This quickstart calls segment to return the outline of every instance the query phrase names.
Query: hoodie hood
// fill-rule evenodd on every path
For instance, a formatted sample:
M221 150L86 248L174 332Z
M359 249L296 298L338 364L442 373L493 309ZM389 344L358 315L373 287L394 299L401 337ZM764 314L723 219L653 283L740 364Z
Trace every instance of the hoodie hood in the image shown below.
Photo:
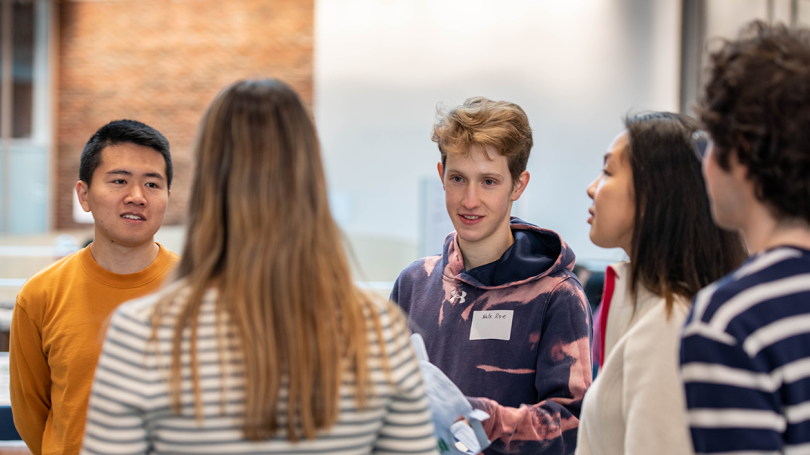
M444 274L446 278L461 281L478 288L487 289L497 289L521 285L541 278L548 275L566 270L572 271L575 261L574 253L556 232L545 229L511 216L510 225L515 241L497 261L469 270L465 270L457 235L455 231L446 238L441 262L444 266Z

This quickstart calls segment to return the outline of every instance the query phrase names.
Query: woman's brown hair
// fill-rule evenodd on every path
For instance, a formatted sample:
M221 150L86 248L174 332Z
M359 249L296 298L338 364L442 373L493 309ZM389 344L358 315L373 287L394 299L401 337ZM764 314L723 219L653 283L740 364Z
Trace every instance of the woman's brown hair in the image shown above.
M713 221L709 201L701 171L701 164L691 145L692 134L698 129L697 121L685 115L665 112L654 112L626 118L625 123L629 139L629 162L632 170L635 201L635 216L630 255L631 270L628 285L632 292L640 285L666 299L667 315L671 312L675 296L691 299L699 290L730 272L744 261L746 254L741 235L720 229Z
M354 286L338 228L329 211L325 179L316 131L308 111L292 88L277 80L251 80L234 83L216 97L202 119L194 151L196 162L187 224L186 241L177 274L181 290L164 298L157 307L152 327L155 334L169 306L181 302L174 329L169 385L172 407L179 414L181 407L183 332L190 329L191 370L196 416L202 417L199 364L197 357L198 320L205 292L212 287L217 289L216 309L220 355L223 351L222 316L227 315L241 347L245 378L244 403L244 436L252 440L265 439L277 433L281 384L286 388L286 430L288 439L314 438L317 430L331 427L337 418L344 371L355 377L359 408L364 406L371 387L367 363L369 355L368 330L376 330L378 343L383 343L376 303ZM176 299L180 291L189 298ZM383 370L388 368L383 354Z

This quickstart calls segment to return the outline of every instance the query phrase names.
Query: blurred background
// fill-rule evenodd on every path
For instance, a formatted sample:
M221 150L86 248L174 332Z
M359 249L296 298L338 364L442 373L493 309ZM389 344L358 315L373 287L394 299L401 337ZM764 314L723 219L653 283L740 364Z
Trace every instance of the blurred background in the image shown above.
M398 272L418 257L438 253L445 237L451 230L435 165L440 156L429 135L438 104L457 105L473 95L516 102L528 112L536 143L528 166L532 176L528 189L513 208L513 214L559 232L575 250L581 264L594 271L624 256L620 251L599 249L588 240L586 187L600 172L603 152L622 127L623 115L646 110L691 111L701 85L707 49L736 34L741 25L755 18L797 24L810 23L810 0L45 0L0 0L0 307L10 308L24 280L54 259L76 250L92 238L92 216L79 209L74 190L82 146L97 128L113 119L134 118L156 127L170 139L176 175L165 225L158 234L158 241L180 253L191 169L190 150L201 114L214 95L225 85L239 78L278 77L290 83L311 106L320 131L333 211L353 254L357 279L385 293Z
M157 240L180 254L191 167L190 150L201 114L215 94L225 85L240 78L277 77L289 82L311 106L320 131L333 211L355 260L356 279L386 295L399 271L419 257L439 252L444 238L451 230L435 165L440 155L430 136L437 105L455 105L474 95L516 102L528 112L536 143L528 166L532 177L528 189L513 208L513 214L562 234L577 254L580 264L596 272L624 255L619 251L596 248L588 239L586 186L599 174L604 150L622 127L623 115L648 110L691 112L705 71L706 51L753 19L810 25L810 0L60 0L0 0L0 332L7 332L10 309L24 280L57 258L73 252L92 239L92 217L79 209L74 190L82 146L97 128L114 119L133 118L157 127L170 141L176 170L170 208ZM7 338L0 334L0 349L7 349Z
M180 254L191 167L190 150L201 114L215 94L225 85L240 78L277 77L289 82L311 106L320 131L333 211L355 260L356 279L386 295L400 270L419 257L440 252L444 237L452 230L435 166L440 154L429 138L437 104L455 105L474 95L519 103L529 115L536 143L528 166L532 177L528 189L513 208L513 214L560 233L574 249L582 266L598 273L607 263L623 259L621 251L596 248L588 239L586 186L600 173L603 154L628 113L650 110L690 112L700 90L708 49L724 38L734 37L743 24L754 19L810 25L810 0L17 0L0 0L0 350L6 350L10 312L19 288L29 276L56 259L77 250L92 239L92 217L79 209L74 190L82 147L96 129L114 119L133 118L157 127L170 140L175 168L175 180L165 224L157 240ZM0 383L0 404L7 403L6 386Z

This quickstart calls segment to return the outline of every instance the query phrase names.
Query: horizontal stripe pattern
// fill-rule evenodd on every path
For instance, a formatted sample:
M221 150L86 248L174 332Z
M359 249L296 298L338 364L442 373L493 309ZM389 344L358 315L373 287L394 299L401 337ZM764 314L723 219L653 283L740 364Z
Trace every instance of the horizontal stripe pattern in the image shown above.
M795 247L783 247L768 251L751 258L736 271L700 292L695 298L692 312L684 329L681 351L682 377L685 385L690 426L696 454L810 454L810 252Z
M224 342L221 350L218 346L215 307L216 292L209 291L201 309L197 346L203 419L196 421L191 380L189 330L181 345L182 379L180 415L173 413L167 386L173 333L171 321L177 316L180 305L172 305L166 313L154 340L152 336L151 315L160 294L133 301L119 307L112 317L96 372L90 399L82 454L203 454L226 453L261 454L436 454L436 443L427 399L419 370L409 343L408 333L403 324L393 323L387 307L379 306L383 345L381 350L372 323L368 326L371 394L364 408L358 409L354 377L351 372L345 372L339 402L338 422L330 429L319 432L317 438L292 444L286 438L286 380L282 385L277 409L280 431L267 441L248 441L242 435L245 380L238 340L228 325L226 316L222 318ZM383 367L383 355L388 357L389 373Z

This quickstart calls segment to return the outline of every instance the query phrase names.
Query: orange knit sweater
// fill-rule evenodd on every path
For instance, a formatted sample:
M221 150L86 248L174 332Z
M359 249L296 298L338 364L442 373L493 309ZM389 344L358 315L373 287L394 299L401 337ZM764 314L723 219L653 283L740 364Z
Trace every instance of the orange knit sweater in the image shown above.
M125 301L145 295L158 289L167 274L180 257L162 246L154 263L140 272L122 275L107 271L95 262L88 247L45 268L28 280L18 294L11 326L10 355L10 378L11 402L15 425L22 438L34 455L78 454L81 447L88 400L96 364L106 330L105 322L116 307Z

